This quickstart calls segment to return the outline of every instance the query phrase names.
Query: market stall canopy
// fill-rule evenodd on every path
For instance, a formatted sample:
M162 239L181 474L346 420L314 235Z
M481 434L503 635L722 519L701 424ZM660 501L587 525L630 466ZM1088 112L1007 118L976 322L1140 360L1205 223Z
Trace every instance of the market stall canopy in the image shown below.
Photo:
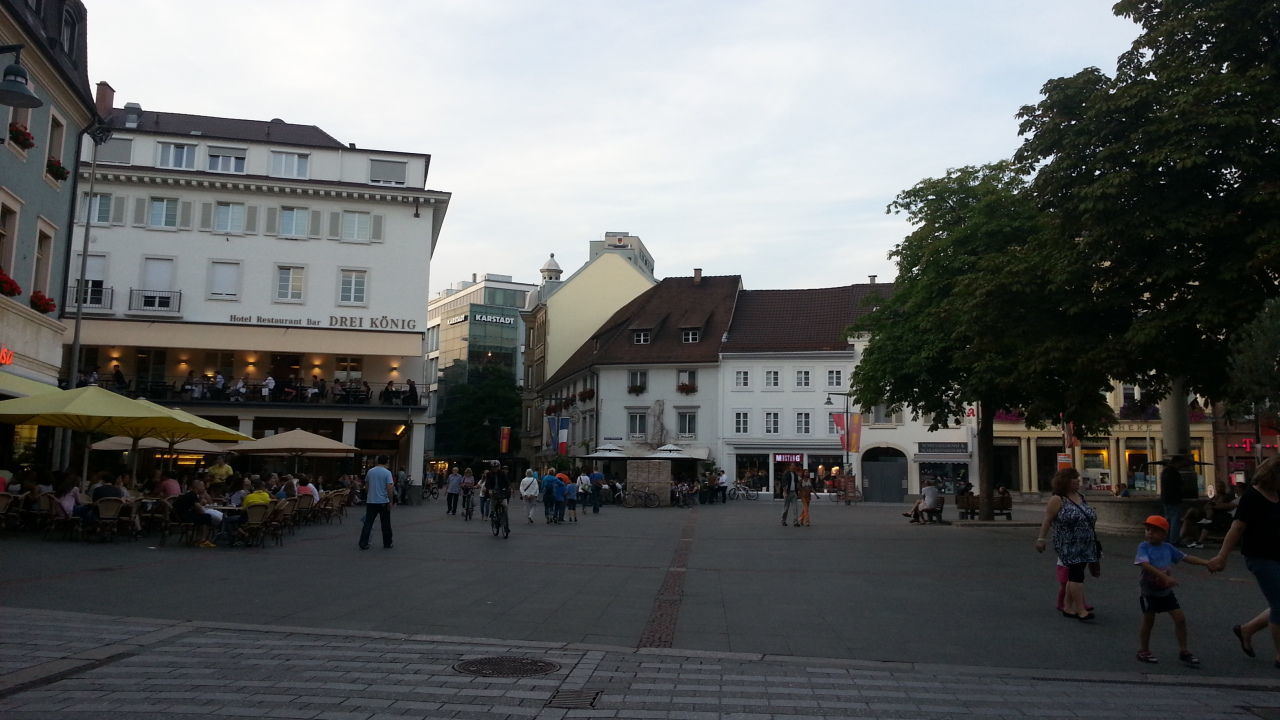
M190 454L218 454L226 452L225 447L202 440L195 439L176 443L171 447L166 441L156 438L144 438L138 442L137 449L160 450L170 450ZM116 436L94 443L89 447L93 450L108 451L127 451L133 449L133 439L125 436Z
M307 455L319 454L344 455L359 452L359 448L300 429L296 429L256 440L238 443L227 448L228 451L242 454Z

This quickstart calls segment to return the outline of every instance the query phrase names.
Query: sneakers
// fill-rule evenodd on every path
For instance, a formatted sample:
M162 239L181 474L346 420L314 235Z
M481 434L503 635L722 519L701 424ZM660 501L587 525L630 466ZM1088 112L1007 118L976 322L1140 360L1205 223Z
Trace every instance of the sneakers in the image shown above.
M1158 659L1149 651L1138 651L1136 654L1136 659L1140 662L1151 664L1155 664L1158 663Z
M217 546L216 544L208 540L200 541L196 546L202 548L216 548Z
M1197 521L1197 525L1210 525L1214 522L1208 518L1204 518Z
M1188 651L1179 652L1179 660L1184 665L1191 668L1200 668L1200 660L1195 655Z
M1183 547L1190 549L1203 548L1206 546L1202 543L1196 542L1188 542Z

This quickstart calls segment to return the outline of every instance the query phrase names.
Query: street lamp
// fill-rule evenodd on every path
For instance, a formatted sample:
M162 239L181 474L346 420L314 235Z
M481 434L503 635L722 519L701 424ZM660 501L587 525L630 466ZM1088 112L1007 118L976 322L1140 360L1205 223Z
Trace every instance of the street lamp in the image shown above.
M849 441L851 430L851 398L853 390L842 393L837 393L827 392L824 406L828 408L833 407L832 396L842 396L844 400L843 420L844 434L841 441L843 457L843 471L848 479L850 472L849 464L850 460L849 453Z
M0 54L12 53L14 57L14 62L4 68L2 79L0 83L0 104L20 108L37 108L42 106L43 102L30 90L27 71L20 65L20 54L25 45L19 44L0 45Z

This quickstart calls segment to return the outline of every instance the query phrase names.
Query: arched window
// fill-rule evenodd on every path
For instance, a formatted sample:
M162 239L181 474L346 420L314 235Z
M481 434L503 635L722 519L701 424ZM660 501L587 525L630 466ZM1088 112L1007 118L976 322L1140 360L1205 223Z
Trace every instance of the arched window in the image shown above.
M71 9L64 9L62 16L61 43L64 51L69 54L74 54L76 50L77 28L78 24L75 16Z

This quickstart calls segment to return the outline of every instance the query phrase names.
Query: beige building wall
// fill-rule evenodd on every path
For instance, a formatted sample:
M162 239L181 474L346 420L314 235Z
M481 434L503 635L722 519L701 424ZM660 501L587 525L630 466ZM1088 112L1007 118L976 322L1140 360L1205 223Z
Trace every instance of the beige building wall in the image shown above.
M547 300L547 340L545 377L551 377L588 338L617 310L656 284L655 280L643 272L621 255L606 253L599 256L572 276Z

